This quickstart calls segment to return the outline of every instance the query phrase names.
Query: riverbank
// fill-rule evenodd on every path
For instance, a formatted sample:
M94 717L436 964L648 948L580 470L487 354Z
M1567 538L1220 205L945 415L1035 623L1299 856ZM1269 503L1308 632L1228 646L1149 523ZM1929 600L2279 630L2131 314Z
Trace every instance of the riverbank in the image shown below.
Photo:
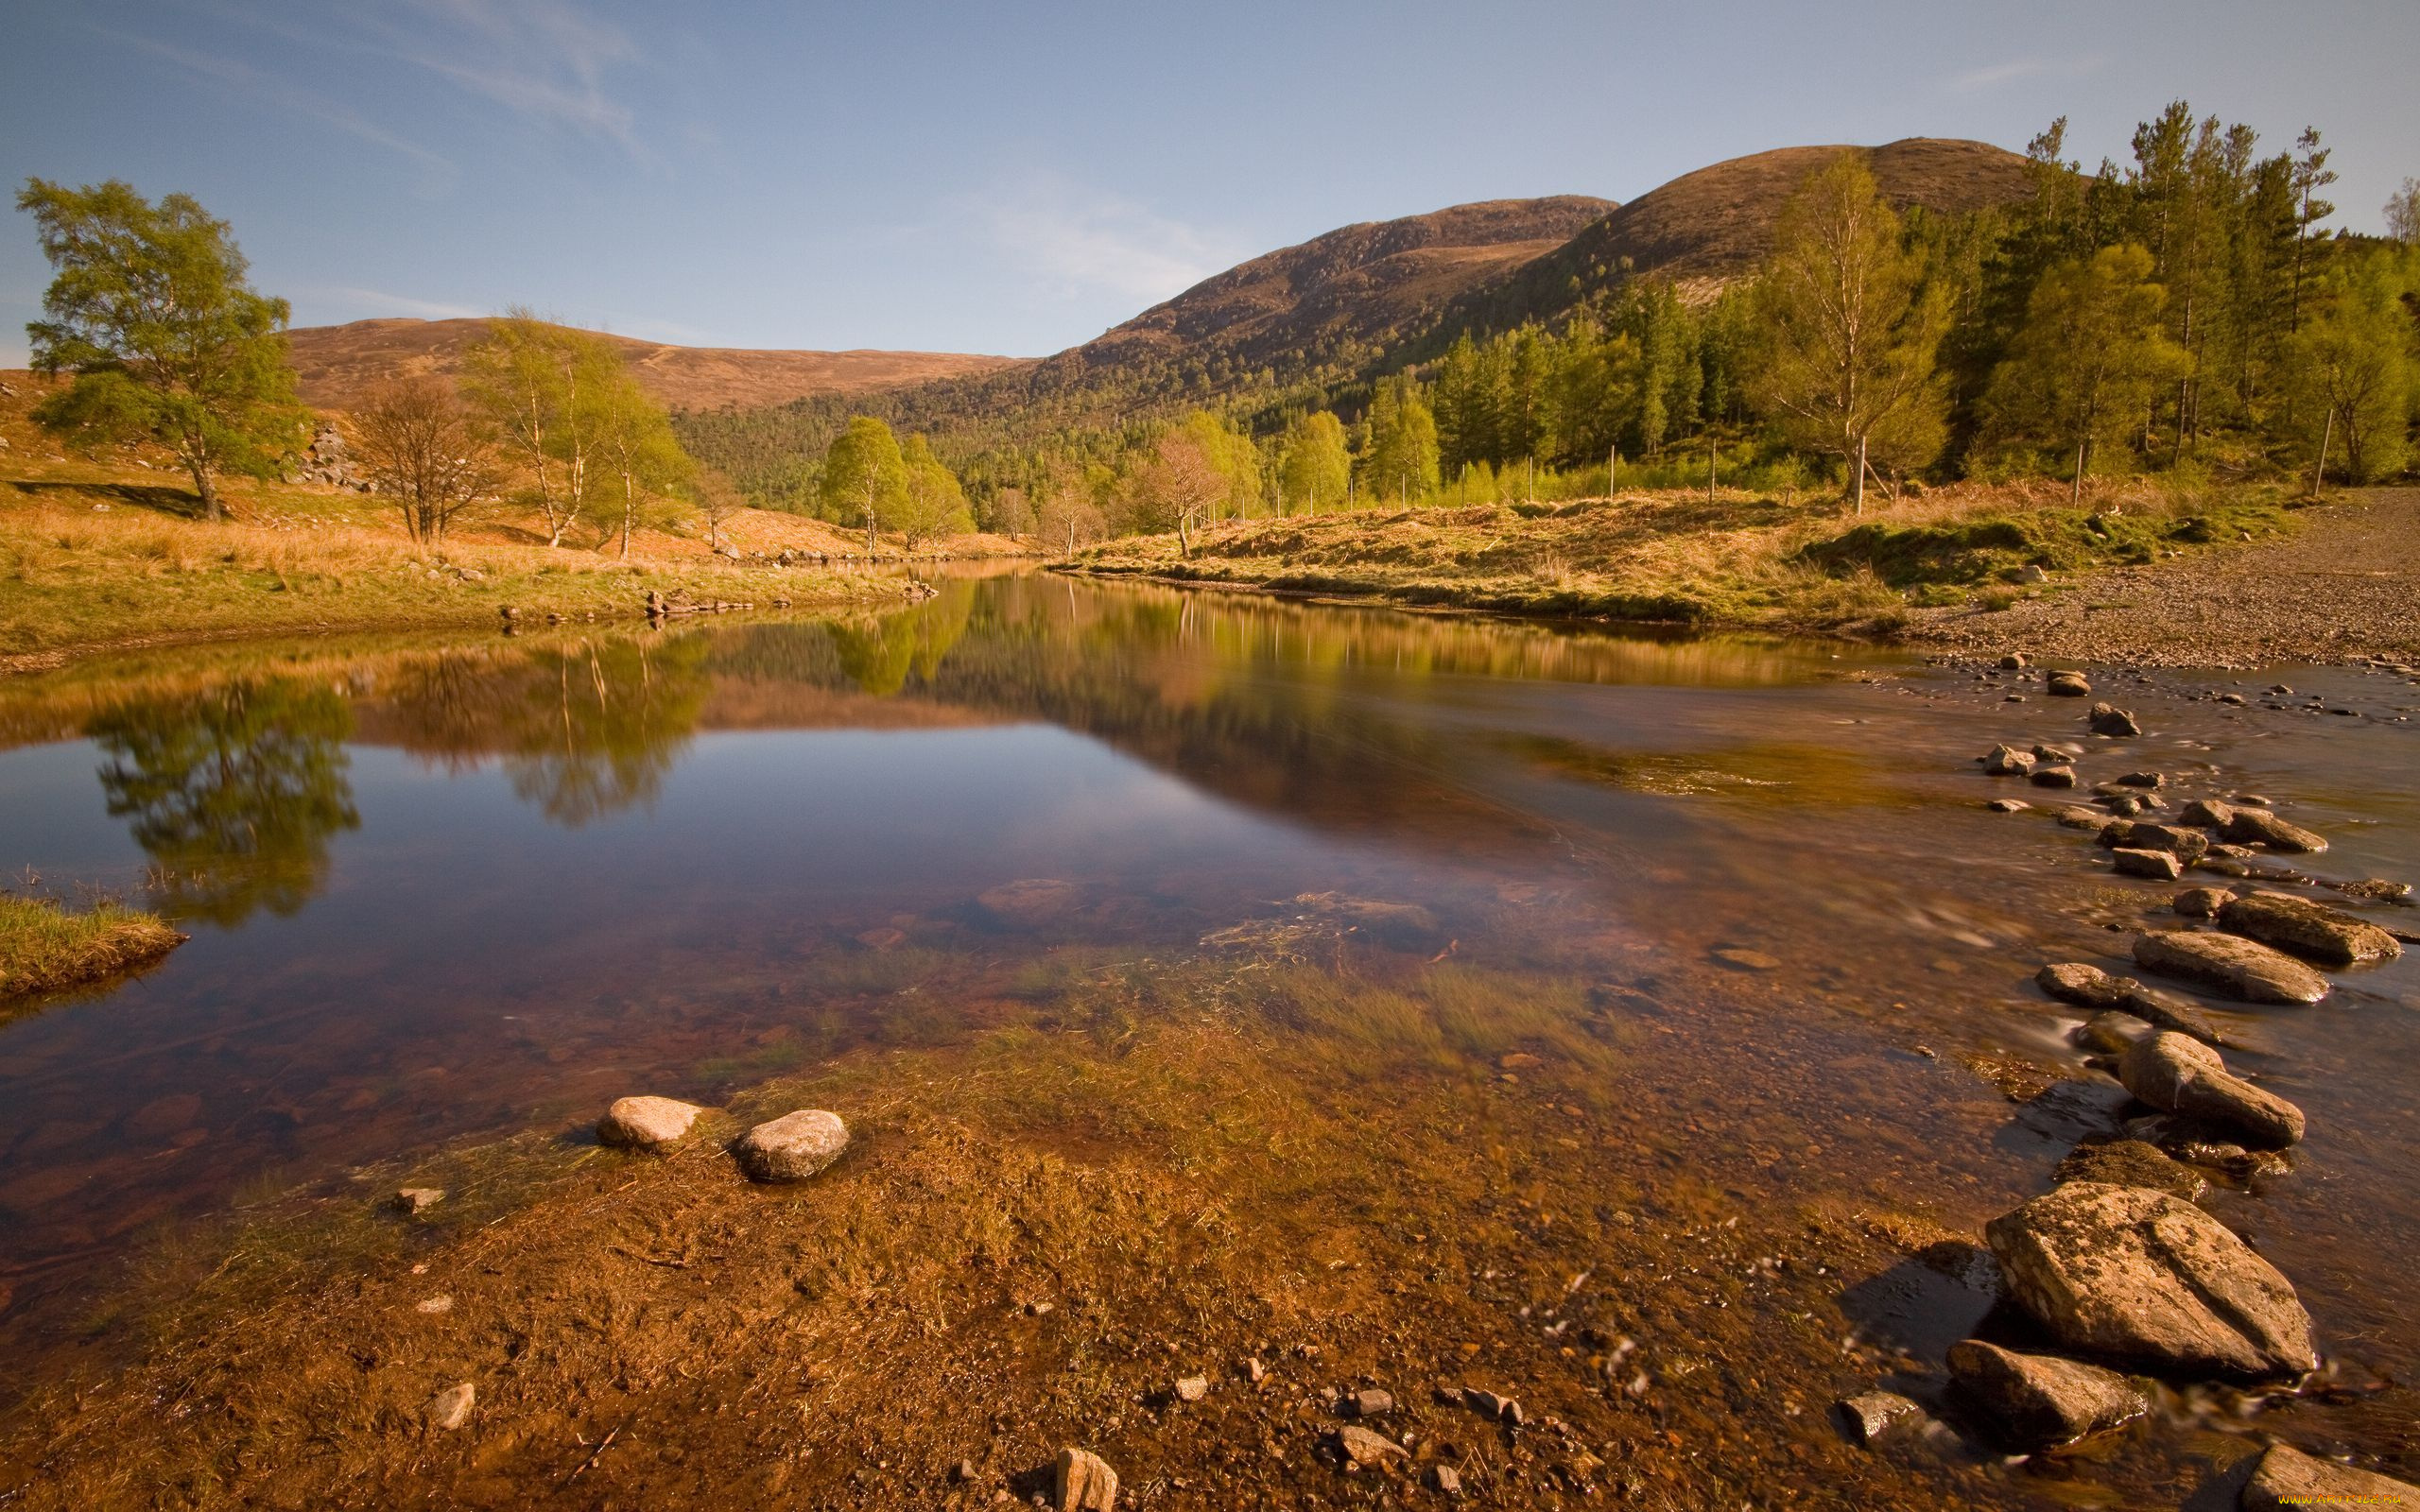
M1960 486L1878 505L1854 519L1829 502L1787 501L1739 492L1629 494L1615 499L1378 511L1220 524L1199 533L1188 555L1174 535L1115 541L1076 555L1065 569L1422 608L1789 633L1896 635L1926 610L2001 611L2084 574L2190 555L2219 541L2277 541L2296 529L2296 512L2271 489L2176 491L2145 480L2088 490L2083 508L2069 508L2065 489L2040 485Z
M710 533L700 522L651 522L634 532L629 556L585 522L570 545L551 547L523 521L493 508L470 511L440 550L409 541L390 503L353 488L319 481L224 480L225 521L199 520L196 497L166 454L147 445L70 455L30 422L29 410L49 382L19 370L0 373L0 676L58 665L73 657L233 637L498 625L507 607L522 621L643 618L650 591L682 605L839 611L898 602L908 590L900 580L865 572L913 560L894 541L880 542L870 564L863 540L818 521L752 509L736 510ZM952 558L1012 556L1017 543L989 536L944 542Z
M2366 656L2420 662L2420 488L2351 490L2298 513L2296 530L2251 542L2226 541L2185 557L2095 573L1992 614L1962 608L1915 611L1900 634L1909 644L1969 654L2020 650L2039 657L2142 665L2256 667L2302 661L2327 662Z
M70 910L50 900L0 892L0 1012L29 996L103 981L163 956L186 938L157 916L104 901L83 910Z

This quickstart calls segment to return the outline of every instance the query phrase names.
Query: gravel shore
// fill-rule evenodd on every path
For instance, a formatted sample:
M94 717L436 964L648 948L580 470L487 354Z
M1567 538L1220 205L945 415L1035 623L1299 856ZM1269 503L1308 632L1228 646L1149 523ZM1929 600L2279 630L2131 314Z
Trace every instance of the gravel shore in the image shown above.
M2250 667L2290 662L2340 662L2362 656L2420 659L2420 489L2355 490L2303 515L2303 527L2286 539L2219 548L2148 566L2121 569L2059 581L2045 594L1996 612L1963 610L1920 611L1902 636L1910 645L1966 653L2021 651L2039 658L2146 665Z

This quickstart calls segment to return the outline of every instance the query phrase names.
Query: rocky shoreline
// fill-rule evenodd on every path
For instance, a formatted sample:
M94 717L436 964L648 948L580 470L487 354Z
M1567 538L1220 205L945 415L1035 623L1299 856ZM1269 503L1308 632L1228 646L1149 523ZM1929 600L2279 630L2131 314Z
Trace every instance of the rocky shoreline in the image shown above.
M2194 1201L2214 1185L2292 1168L2290 1151L2307 1133L2303 1110L2230 1068L2219 1048L2227 1039L2192 1002L2080 962L2047 962L2033 979L2043 995L2093 1014L2073 1032L2091 1070L2115 1081L2133 1101L2120 1133L2081 1143L2059 1167L2053 1189L1990 1222L1985 1236L2003 1297L2057 1352L2024 1352L1980 1337L1948 1350L1949 1385L1927 1403L1883 1386L1842 1400L1835 1411L1864 1443L1924 1428L1945 1408L1952 1423L2022 1453L2066 1446L2120 1427L2148 1410L2152 1383L2229 1382L2293 1386L2321 1366L2312 1320L2289 1280ZM2319 878L2267 858L2325 853L2328 839L2278 815L2266 796L2231 792L2187 796L2186 786L2223 787L2215 770L2173 784L2168 772L2132 768L2126 745L2145 732L2135 713L2104 701L2089 706L2079 741L1998 746L1974 760L1986 777L2064 791L2088 787L2097 805L2051 808L2063 827L2088 831L2117 875L2174 882L2192 869L2267 886L2192 885L2171 900L2176 924L2137 932L2131 952L2139 967L2192 989L2236 1003L2301 1009L2328 997L2334 972L2394 959L2419 934L2413 915L2360 916L2288 888L2329 888L2353 906L2410 907L2412 887L2397 878ZM2274 1442L2241 1485L2239 1505L2255 1510L2313 1500L2420 1502L2420 1487ZM2083 671L2056 667L2042 673L2040 691L2049 698L2089 698L2095 691ZM2012 652L1973 675L1988 680L2030 677L2027 656ZM1989 799L1984 806L2009 816L2035 811L2023 799Z

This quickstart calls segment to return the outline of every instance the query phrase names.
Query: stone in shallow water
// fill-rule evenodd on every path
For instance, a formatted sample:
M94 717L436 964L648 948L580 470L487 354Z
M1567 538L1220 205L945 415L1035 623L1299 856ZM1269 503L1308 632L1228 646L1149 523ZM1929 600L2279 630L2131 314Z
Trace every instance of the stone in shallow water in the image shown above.
M2171 902L2172 911L2181 916L2192 918L2210 918L2237 896L2230 890L2214 886L2192 887L2177 894Z
M2328 849L2328 842L2317 833L2286 821L2267 810L2247 807L2231 809L2221 830L2223 839L2239 844L2266 843L2273 850L2296 852L2320 852Z
M2161 1032L2135 1043L2123 1053L2118 1069L2119 1081L2140 1100L2165 1111L2223 1126L2259 1144L2274 1146L2297 1143L2303 1137L2306 1123L2300 1108L2228 1072L2219 1052L2179 1034Z
M2420 1487L2372 1472L2311 1456L2282 1444L2270 1447L2240 1496L2239 1505L2246 1512L2283 1512L2306 1507L2372 1505L2389 1507L2420 1505Z
M2081 672L2070 670L2052 670L2046 673L2046 693L2055 696L2088 696L2093 690L2090 682Z
M2195 982L2223 995L2249 1002L2286 1005L2309 1005L2323 1000L2331 988L2326 979L2308 966L2257 942L2229 935L2175 931L2154 931L2136 936L2133 949L2135 961L2148 970Z
M2135 737L2141 734L2141 728L2131 713L2106 703L2094 704L2089 713L2089 727L2093 733L2104 736L2121 738Z
M1900 1394L1876 1389L1845 1399L1837 1407L1858 1444L1870 1446L1899 1425L1921 1420L1925 1415L1919 1403Z
M696 1105L649 1094L620 1097L612 1104L596 1127L601 1143L623 1148L653 1149L673 1143L685 1137L701 1109Z
M2340 968L2396 958L2402 946L2386 930L2359 918L2297 896L2271 891L2261 891L2225 902L2215 918L2221 928L2325 965Z
M420 1187L406 1187L398 1190L393 1200L395 1206L406 1213L416 1215L425 1211L443 1201L448 1194L442 1189Z
M2207 851L2209 843L2206 836L2194 828L2119 818L2105 825L2099 835L2099 843L2105 847L2165 850L2188 861Z
M845 1149L850 1138L846 1126L838 1115L822 1109L801 1109L752 1127L734 1147L744 1172L758 1181L782 1182L804 1180L831 1165Z
M1946 1362L1957 1385L1986 1411L2005 1440L2027 1449L2060 1445L2117 1426L2140 1415L2148 1408L2141 1395L2123 1376L2097 1366L2050 1356L2019 1353L1983 1341L1967 1339L1950 1348Z
M1990 1222L1985 1232L2013 1298L2065 1348L2176 1373L2257 1378L2306 1373L2316 1366L2308 1318L2289 1280L2208 1213L2183 1200L2153 1190L2074 1181Z
M2086 1181L2160 1191L2191 1202L2206 1193L2208 1183L2200 1174L2152 1144L2139 1140L2126 1139L2080 1145L2064 1158L2054 1172L2054 1182Z
M1779 959L1766 953L1751 949L1727 947L1714 950L1712 954L1717 960L1738 969L1761 971L1777 970L1783 965Z
M2118 874L2169 881L2177 880L2183 874L2183 862L2176 854L2164 850L2119 848L2112 851L2114 867Z
M1982 760L1985 774L1996 776L2022 776L2030 772L2036 765L2036 759L2031 752L2002 745L1994 747Z

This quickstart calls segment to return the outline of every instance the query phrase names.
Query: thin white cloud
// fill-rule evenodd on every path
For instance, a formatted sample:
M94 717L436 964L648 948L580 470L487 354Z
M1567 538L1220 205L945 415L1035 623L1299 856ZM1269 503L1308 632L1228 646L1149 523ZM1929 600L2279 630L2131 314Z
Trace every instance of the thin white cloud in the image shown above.
M1150 304L1167 299L1239 259L1234 237L1207 232L1117 197L1087 191L1052 177L1037 176L965 203L963 209L1002 253L1030 275L1043 294L1063 301L1104 293Z
M2017 80L2040 77L2079 77L2102 68L2107 62L2106 55L2090 54L2066 59L2023 58L2010 60L1958 74L1944 81L1944 87L1951 93L1978 93Z
M380 290L351 286L334 286L302 290L300 296L319 301L369 309L389 315L407 316L425 319L475 318L495 313L490 310L439 301L426 301Z
M164 60L202 79L233 87L247 98L264 101L302 114L409 159L423 169L422 193L435 198L450 189L458 177L457 165L446 157L383 128L340 104L272 76L242 60L182 47L148 38L122 33L104 33L113 40Z

